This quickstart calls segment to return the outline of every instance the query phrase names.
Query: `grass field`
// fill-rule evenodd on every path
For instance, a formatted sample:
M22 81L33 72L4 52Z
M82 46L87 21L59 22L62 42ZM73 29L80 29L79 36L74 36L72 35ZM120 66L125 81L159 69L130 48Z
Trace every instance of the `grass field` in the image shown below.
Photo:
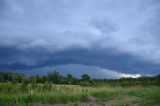
M68 106L156 106L160 105L160 91L159 87L154 86L146 87L128 87L124 88L120 87L83 87L76 85L63 85L43 84L39 84L33 87L32 87L30 83L25 89L22 88L23 84L2 83L0 85L0 106L29 106L27 105L34 106L50 106L54 105L61 106L65 105Z

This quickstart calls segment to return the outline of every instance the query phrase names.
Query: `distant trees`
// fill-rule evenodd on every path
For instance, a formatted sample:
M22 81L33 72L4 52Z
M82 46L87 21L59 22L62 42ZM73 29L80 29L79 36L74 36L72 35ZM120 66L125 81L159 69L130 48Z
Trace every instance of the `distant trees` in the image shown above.
M18 83L22 82L22 81L25 76L26 75L18 73L6 72L0 72L0 82L8 82L6 81L15 82L20 82Z
M41 83L49 82L47 81L49 80L47 76L42 76L41 79Z
M87 74L82 74L81 78L83 82L84 81L89 81L90 80L90 76Z
M32 90L33 89L37 86L37 83L42 83L46 85L42 88L49 88L51 87L51 83L58 84L69 84L87 86L151 86L160 86L160 75L155 76L151 77L144 76L137 78L130 78L112 79L91 79L91 77L87 74L82 74L80 79L75 78L73 75L69 74L67 76L63 76L59 74L60 73L55 70L54 71L50 71L47 75L43 76L35 75L37 76L27 76L23 74L8 72L0 72L0 82L9 82L13 84L20 83L21 83L22 87L24 91L27 90L28 84ZM41 89L40 87L39 89Z
M66 80L69 85L73 83L74 79L72 75L70 74L68 74L66 78Z
M56 84L62 83L62 78L63 78L55 69L54 71L51 71L48 73L48 77L49 81L50 81Z
M81 85L83 86L87 86L92 84L89 82L90 80L90 76L87 74L82 74L81 79Z

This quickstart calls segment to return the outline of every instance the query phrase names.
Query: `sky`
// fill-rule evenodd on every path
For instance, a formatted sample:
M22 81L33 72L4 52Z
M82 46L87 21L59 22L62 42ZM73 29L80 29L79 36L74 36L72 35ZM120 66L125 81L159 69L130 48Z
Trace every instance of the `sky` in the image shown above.
M84 72L90 75L94 78L110 78L133 77L138 77L142 75L148 75L150 76L160 74L160 0L0 0L0 70L8 70L20 72L28 74L45 74L51 70L57 70L64 75L70 73L79 78Z

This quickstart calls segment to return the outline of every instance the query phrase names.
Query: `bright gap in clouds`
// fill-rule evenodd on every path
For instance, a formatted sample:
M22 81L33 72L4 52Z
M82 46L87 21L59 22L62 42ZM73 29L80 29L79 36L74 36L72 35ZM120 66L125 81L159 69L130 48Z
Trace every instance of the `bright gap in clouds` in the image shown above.
M116 70L110 70L108 69L96 68L105 75L106 75L106 78L110 76L110 78L116 78L114 79L125 78L137 78L142 76L139 74L128 74L120 72L114 71Z

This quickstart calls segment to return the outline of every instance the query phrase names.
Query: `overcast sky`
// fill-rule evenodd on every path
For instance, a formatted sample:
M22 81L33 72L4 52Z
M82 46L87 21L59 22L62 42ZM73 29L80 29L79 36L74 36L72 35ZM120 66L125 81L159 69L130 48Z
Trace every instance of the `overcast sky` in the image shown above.
M78 76L83 73L89 73L91 76L101 78L118 78L128 76L151 75L160 74L160 0L0 0L0 70L16 70L20 72L36 74L39 73L43 74L50 70L57 69L63 74L71 73Z

